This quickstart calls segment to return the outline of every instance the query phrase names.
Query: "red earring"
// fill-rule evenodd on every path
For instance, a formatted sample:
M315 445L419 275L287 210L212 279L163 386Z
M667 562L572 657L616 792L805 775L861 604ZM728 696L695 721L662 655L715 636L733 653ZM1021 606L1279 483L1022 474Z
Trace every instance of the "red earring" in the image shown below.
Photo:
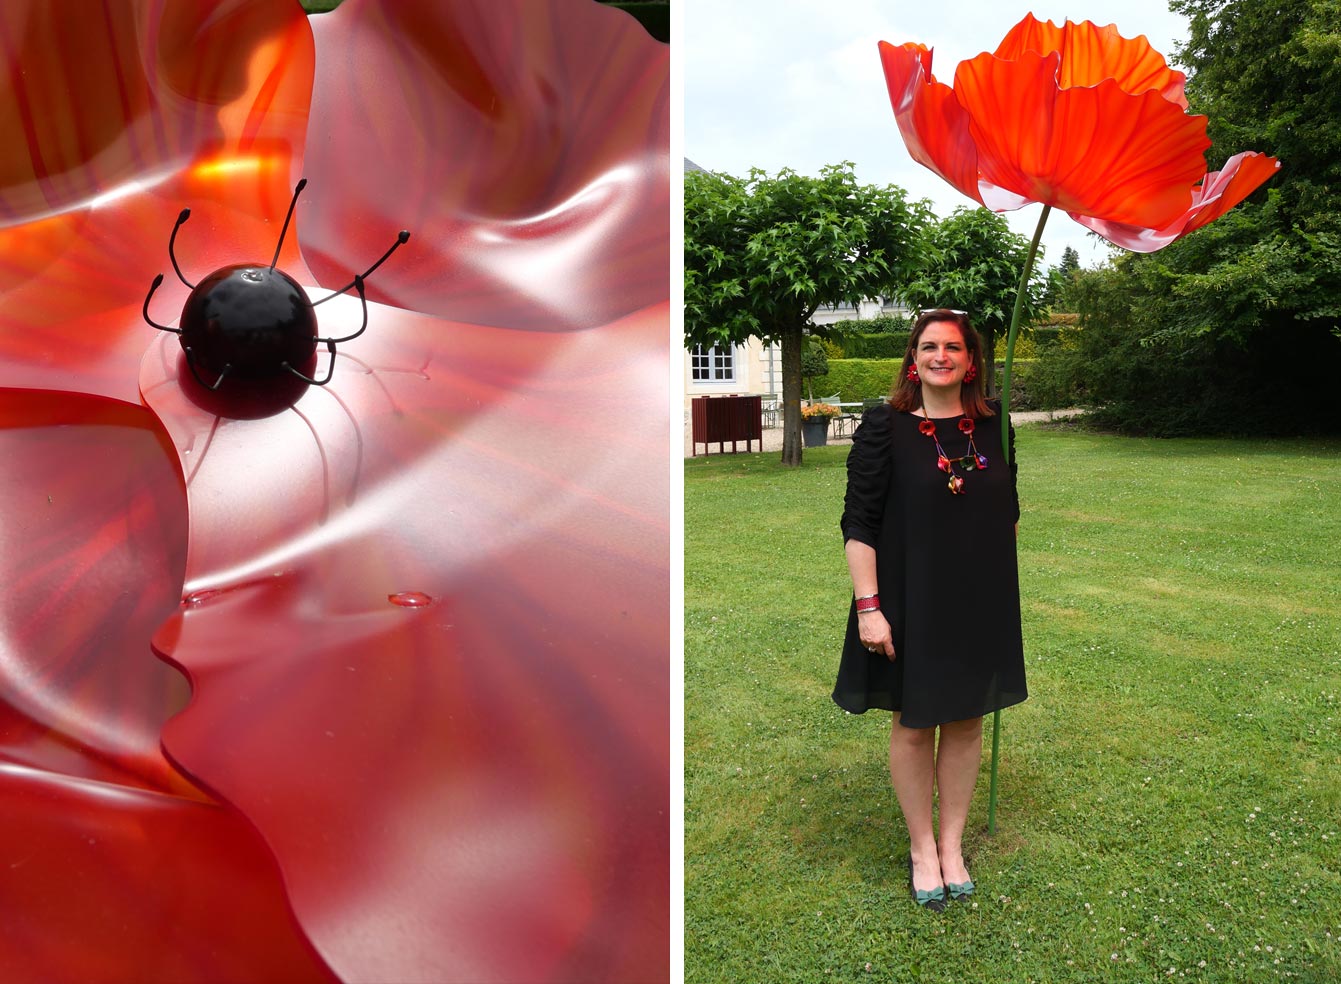
M920 383L920 376L915 364L910 364L906 373L906 378L915 383Z
M972 383L977 377L978 373L976 364L971 364L966 373L963 380L964 383Z

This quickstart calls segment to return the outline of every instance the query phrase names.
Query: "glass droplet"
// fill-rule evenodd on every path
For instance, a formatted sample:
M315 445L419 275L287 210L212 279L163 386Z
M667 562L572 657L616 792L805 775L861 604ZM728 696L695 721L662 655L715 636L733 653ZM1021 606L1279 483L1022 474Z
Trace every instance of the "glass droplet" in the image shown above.
M183 596L182 603L186 605L199 605L223 593L227 589L206 589L202 590L194 591Z
M196 590L184 595L181 600L182 604L192 606L199 605L223 595L241 590L259 587L264 587L277 579L285 578L287 571L276 571L267 576L261 576L245 581L223 586Z
M399 592L388 595L388 601L397 606L411 608L424 607L432 603L433 598L425 593L414 591Z

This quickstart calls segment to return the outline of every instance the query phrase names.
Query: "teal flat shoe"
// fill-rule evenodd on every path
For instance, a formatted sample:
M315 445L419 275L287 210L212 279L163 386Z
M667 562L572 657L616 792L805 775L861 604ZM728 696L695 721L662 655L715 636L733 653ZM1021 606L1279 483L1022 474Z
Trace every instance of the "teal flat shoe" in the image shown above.
M970 880L963 883L947 883L946 888L950 899L957 902L967 902L975 890L975 884Z
M908 883L911 897L918 906L933 912L941 913L946 909L946 893L944 885L928 890L916 890L913 881L913 868L911 855L908 860Z

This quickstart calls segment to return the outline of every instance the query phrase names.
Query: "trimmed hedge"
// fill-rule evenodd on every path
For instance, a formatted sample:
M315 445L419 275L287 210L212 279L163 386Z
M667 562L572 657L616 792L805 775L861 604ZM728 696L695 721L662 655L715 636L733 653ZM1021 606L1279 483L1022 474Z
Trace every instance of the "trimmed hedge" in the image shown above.
M910 332L906 330L888 333L843 332L841 339L823 339L824 348L831 359L901 359L906 348ZM1016 359L1030 359L1039 357L1042 351L1057 345L1066 326L1045 325L1021 330L1016 342ZM1004 351L1004 339L998 339L998 353Z
M839 345L844 358L857 359L901 359L906 348L909 335L908 330L891 333L869 333L845 334Z
M867 334L886 334L900 332L904 332L906 344L906 334L910 332L912 325L911 319L904 317L894 317L885 315L869 319L847 319L822 326L824 328L834 328L845 332Z
M1070 377L1060 362L1050 359L1022 358L1017 354L1012 367L1011 406L1013 410L1056 410L1076 405L1081 397ZM828 374L810 379L807 385L816 393L831 394L837 392L841 402L853 402L889 395L902 359L831 359ZM996 367L998 388L1005 363L998 362Z
M895 374L901 366L901 359L848 359L830 359L828 374L814 378L810 383L815 393L831 394L837 391L842 402L855 402L866 399L887 396L891 391Z

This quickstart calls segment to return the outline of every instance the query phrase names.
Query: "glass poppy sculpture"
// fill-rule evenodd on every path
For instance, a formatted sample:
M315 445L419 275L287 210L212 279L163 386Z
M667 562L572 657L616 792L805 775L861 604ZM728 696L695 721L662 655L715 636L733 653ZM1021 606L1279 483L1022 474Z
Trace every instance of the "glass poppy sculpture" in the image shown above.
M625 14L585 0L350 0L319 18L278 0L148 0L95 6L0 0L1 117L11 138L0 150L0 739L0 966L14 979L100 981L476 981L665 980L669 974L668 255L668 53ZM312 297L338 292L405 228L414 238L372 276L320 307L332 368L247 381L190 363L175 334L144 323L145 287L164 266L164 239L185 204L192 222L173 250L184 271L207 271L265 256ZM152 297L158 324L179 330L189 288L169 278ZM282 235L296 182L309 180Z
M1066 21L1062 28L1027 14L993 51L962 62L956 69L952 88L932 75L932 52L920 43L878 43L893 114L910 155L973 200L1000 213L1037 202L1044 205L1026 258L1007 335L1001 391L1001 441L1005 460L1010 463L1009 400L1014 349L1024 299L1041 235L1053 206L1066 210L1073 219L1118 246L1138 252L1153 252L1215 220L1244 199L1279 170L1278 159L1252 150L1231 156L1219 171L1209 173L1205 162L1207 117L1187 113L1183 74L1171 69L1143 36L1124 38L1113 25ZM988 828L994 832L1000 714L995 714Z

